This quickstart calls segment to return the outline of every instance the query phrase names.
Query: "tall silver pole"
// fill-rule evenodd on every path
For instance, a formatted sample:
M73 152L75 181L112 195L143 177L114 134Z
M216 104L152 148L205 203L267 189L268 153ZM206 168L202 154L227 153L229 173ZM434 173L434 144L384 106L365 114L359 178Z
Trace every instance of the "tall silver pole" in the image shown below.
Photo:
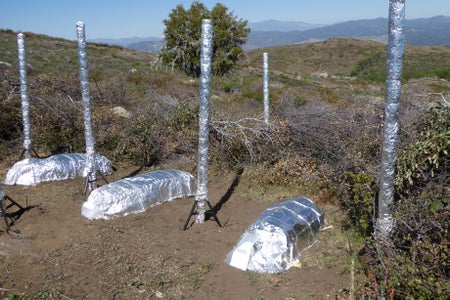
M94 144L95 144L92 126L91 101L90 100L90 89L88 75L88 63L86 49L85 30L85 26L83 22L80 21L76 23L78 47L78 57L80 72L80 79L82 98L85 133L86 153L86 163L85 172L88 182L88 186L91 191L96 189L96 177L95 154Z
M197 171L198 173L198 181L196 197L198 214L196 218L196 223L204 223L205 217L206 207L208 199L208 160L209 138L209 104L210 92L211 72L212 50L212 35L213 37L212 22L210 19L203 19L202 24L201 49L201 58L200 62L201 66L200 85L200 102L199 125L198 161Z
M266 126L269 126L269 113L270 115L269 108L269 76L268 57L268 53L266 52L264 53L263 54L263 83L264 103L264 118Z
M396 153L399 125L399 103L401 92L401 84L400 80L402 72L402 60L404 49L404 35L403 31L405 15L405 0L390 0L389 5L388 43L387 62L387 71L385 105L384 138L381 161L380 180L380 191L378 201L378 216L376 224L376 236L382 241L388 241L389 235L392 231L395 224L392 215L392 207L394 195L394 185L395 173Z
M25 48L25 36L22 32L17 35L18 53L18 58L20 81L20 85L21 101L22 111L23 127L24 139L23 144L24 150L24 154L26 158L31 158L31 140L30 127L31 129L30 120L30 108L28 92L27 79L26 53Z

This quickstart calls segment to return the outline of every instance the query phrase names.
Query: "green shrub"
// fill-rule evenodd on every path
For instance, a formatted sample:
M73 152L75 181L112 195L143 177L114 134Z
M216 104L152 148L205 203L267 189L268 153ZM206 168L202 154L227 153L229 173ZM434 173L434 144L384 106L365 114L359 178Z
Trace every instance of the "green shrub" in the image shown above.
M395 282L406 298L433 299L445 299L450 293L450 246L448 242L448 237L450 225L450 191L448 184L450 177L450 107L438 102L422 115L415 125L418 135L416 142L402 152L398 160L398 171L396 179L397 192L402 196L396 203L394 211L397 224L393 241L395 245L395 255L392 263L401 267L396 269L394 275Z
M45 112L39 112L34 115L39 119L32 122L35 124L39 124L39 127L33 126L34 129L35 143L37 147L47 153L54 154L76 152L85 152L85 137L83 119L79 114L55 114L49 111Z
M449 171L450 159L450 107L438 103L430 108L428 111L423 114L416 125L416 129L419 133L418 140L409 147L400 153L397 165L396 186L400 194L410 194L419 187L423 187L426 183L434 179L436 176L443 175Z
M366 77L368 73L372 72L375 65L377 65L383 60L385 60L386 56L386 54L382 52L377 52L363 59L358 62L356 67L351 72L351 76L358 76Z
M396 188L397 194L393 212L396 225L392 233L390 245L382 245L388 250L378 251L379 247L373 245L369 247L364 258L367 268L372 270L378 283L383 284L386 290L395 290L395 299L447 299L450 292L450 245L448 241L450 222L450 191L448 184L450 177L450 158L448 152L450 148L450 108L443 103L434 105L427 111L423 113L411 129L417 132L411 145L400 152L397 164Z
M365 236L369 236L373 229L373 212L375 208L374 204L375 202L375 195L376 188L375 179L373 175L365 173L355 173L350 171L346 173L345 183L349 197L342 200L344 208L347 210L350 220L360 233Z
M165 27L164 32L164 36L166 43L159 55L163 62L184 71L189 76L200 77L200 61L199 57L202 19L211 19L214 33L212 40L213 45L212 54L212 73L216 75L222 76L230 71L242 55L244 50L240 46L246 42L250 29L246 27L248 22L238 18L228 11L227 7L219 3L214 6L211 11L201 3L196 1L191 4L189 9L185 10L183 6L179 5L171 11L168 18L163 21Z
M21 110L21 106L20 101L14 100L16 101L0 101L0 141L9 141L19 137L21 135L22 127Z
M128 73L126 77L127 82L137 85L141 84L150 83L151 81L149 75L140 71L133 70L133 71Z
M175 109L171 110L168 121L170 126L177 130L182 130L186 129L191 128L193 129L197 127L198 123L199 111L199 104L196 102L183 101L176 105Z
M230 83L225 84L224 89L225 92L227 93L239 91L241 89L241 85L234 82L230 82Z
M264 95L262 91L242 91L241 94L243 98L252 99L253 99L259 102L263 102L264 98Z
M326 102L334 104L337 103L340 98L333 89L332 89L328 87L320 87L316 90L319 94L321 99Z
M293 100L293 105L294 103L295 107L299 107L304 105L308 103L308 99L305 98L299 95L297 96L295 96Z
M122 132L121 138L116 150L116 156L122 160L130 160L136 163L138 163L144 166L150 166L161 159L161 144L158 139L158 137L155 133L155 124L154 122L155 118L149 118L148 116L140 115L135 122L130 123Z
M442 69L436 70L436 73L439 78L444 79L448 81L450 81L450 71L447 67L446 69Z
M394 214L397 224L393 238L394 245L393 254L389 263L392 268L391 275L389 279L391 286L395 287L399 294L399 299L445 299L450 293L450 246L448 242L448 228L450 228L450 212L449 207L450 192L448 191L439 201L439 205L435 205L436 201L426 197L414 197L400 200L396 203Z

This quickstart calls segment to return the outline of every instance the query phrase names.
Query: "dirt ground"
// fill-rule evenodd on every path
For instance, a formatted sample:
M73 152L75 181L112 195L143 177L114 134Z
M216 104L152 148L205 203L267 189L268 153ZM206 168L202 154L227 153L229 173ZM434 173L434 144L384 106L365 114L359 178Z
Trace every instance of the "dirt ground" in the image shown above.
M86 197L83 193L83 179L44 183L34 186L2 186L7 195L23 206L28 207L13 224L12 230L21 233L5 234L2 221L0 236L0 299L14 296L18 299L348 299L344 291L350 287L350 274L340 260L348 249L340 244L335 237L339 234L338 226L320 233L318 242L303 253L302 266L298 268L294 267L280 274L272 275L241 271L224 263L227 253L231 251L244 231L270 204L262 199L249 199L235 174L226 174L222 178L209 181L209 198L212 205L223 203L217 215L223 225L221 229L213 219L202 224L192 223L185 232L182 228L194 202L193 198L178 199L149 209L143 213L110 220L99 220L93 221L83 218L80 212L81 206ZM335 207L324 203L320 208L324 209L329 225L338 221L342 213ZM133 168L122 168L109 177L109 181L117 180L129 174ZM16 210L12 206L8 213Z

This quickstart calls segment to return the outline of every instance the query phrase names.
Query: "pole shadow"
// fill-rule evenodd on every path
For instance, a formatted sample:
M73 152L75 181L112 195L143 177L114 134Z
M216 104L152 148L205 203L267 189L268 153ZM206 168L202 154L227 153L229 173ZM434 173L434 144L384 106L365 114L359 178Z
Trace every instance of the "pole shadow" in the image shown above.
M228 202L239 183L240 182L240 178L244 170L243 168L239 168L236 173L236 175L230 186L225 193L213 208L208 200L207 203L210 209L205 212L205 221L212 219L214 219L220 227L223 227L220 222L217 216L217 213L222 207L226 202ZM195 200L191 210L182 230L184 231L191 227L196 220L192 221L189 225L190 220L192 216L198 213L195 211L197 203ZM226 225L228 220L223 224Z
M225 203L227 203L233 194L236 188L239 184L241 176L244 170L241 166L236 172L235 178L233 180L226 192L216 204L213 208L205 212L205 220L209 220L210 218L215 216ZM226 223L223 225L226 225L227 221Z
M145 166L146 165L142 165L140 166L135 170L130 173L131 174L126 175L121 178L122 179L133 177L140 173L143 169Z

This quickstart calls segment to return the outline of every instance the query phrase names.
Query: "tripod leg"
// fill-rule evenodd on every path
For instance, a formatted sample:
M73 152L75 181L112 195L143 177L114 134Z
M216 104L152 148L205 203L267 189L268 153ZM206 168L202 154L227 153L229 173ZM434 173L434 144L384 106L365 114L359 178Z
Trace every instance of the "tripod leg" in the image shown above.
M32 148L31 149L31 150L37 159L38 157L39 159L39 156L36 151Z
M84 189L83 194L86 195L87 193L89 182L89 178L88 175L85 179L84 185Z
M219 226L220 227L222 228L222 226L217 216L216 212L212 206L211 205L209 201L207 201L207 203L209 207L211 212L212 212L213 216L213 217Z
M19 160L21 160L23 158L26 151L27 150L23 149L20 155Z
M189 222L192 216L193 215L197 205L197 201L194 200L194 203L192 207L188 217L183 228L183 230L184 232L187 228Z
M97 171L100 175L104 182L106 182L106 184L110 184L109 183L103 173L98 170Z
M9 222L8 222L5 208L4 204L4 200L2 198L0 201L0 207L1 213L4 219L6 227L6 232L9 232L10 227Z
M14 200L11 198L7 196L4 198L8 200L12 203L5 208L8 208L14 205L15 205L21 209L23 210L25 208L23 207Z

